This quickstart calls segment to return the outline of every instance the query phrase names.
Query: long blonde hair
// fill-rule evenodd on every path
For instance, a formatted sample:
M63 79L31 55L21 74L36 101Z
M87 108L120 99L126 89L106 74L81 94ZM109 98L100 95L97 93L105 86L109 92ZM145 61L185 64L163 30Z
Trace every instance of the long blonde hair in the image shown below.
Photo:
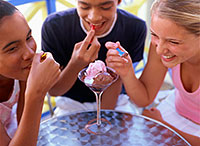
M161 17L169 19L173 21L178 25L182 26L183 27L191 33L196 35L199 36L200 36L200 0L155 0L153 4L152 3L151 14L156 13Z

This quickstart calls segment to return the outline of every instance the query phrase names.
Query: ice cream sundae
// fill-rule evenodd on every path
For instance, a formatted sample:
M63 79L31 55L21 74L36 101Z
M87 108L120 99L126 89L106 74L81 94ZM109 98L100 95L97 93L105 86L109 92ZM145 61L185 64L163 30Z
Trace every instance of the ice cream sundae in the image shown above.
M83 69L79 72L78 77L90 90L94 92L96 98L97 108L97 118L90 121L88 123L85 127L86 131L93 134L100 134L104 133L110 129L111 128L110 123L109 121L103 118L101 118L101 97L104 91L113 83L118 79L118 76L112 68L105 66L105 64L103 61L97 60L93 63L90 63L88 67Z
M114 78L114 76L112 76L111 72L108 71L106 67L104 62L100 60L96 60L94 63L90 63L89 66L86 71L85 74L84 82L87 84L100 85L106 85L110 83Z

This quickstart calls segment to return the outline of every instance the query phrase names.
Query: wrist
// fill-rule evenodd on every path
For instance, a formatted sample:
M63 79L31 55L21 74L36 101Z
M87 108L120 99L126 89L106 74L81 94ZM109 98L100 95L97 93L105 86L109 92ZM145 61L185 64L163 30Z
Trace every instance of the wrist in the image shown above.
M122 80L122 82L130 82L128 81L136 78L134 71L132 66L129 70L128 68L128 73L127 71L126 75L120 76L120 77Z
M74 61L70 60L66 67L69 71L70 69L70 72L72 72L76 74L77 74L86 66L79 64L81 63L72 62Z
M26 90L25 93L25 103L29 102L34 103L32 102L36 103L35 102L43 103L44 99L46 95L46 92L38 91L34 90L36 91L32 91Z

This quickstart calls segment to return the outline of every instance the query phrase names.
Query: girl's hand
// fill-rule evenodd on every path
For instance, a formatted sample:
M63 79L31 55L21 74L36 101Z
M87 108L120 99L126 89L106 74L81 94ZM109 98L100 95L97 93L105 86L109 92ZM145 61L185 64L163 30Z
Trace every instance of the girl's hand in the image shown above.
M162 116L160 112L157 108L153 107L149 109L150 110L145 109L142 114L143 115L149 117L158 121L163 122L163 120Z
M41 58L43 53L40 53L35 55L32 63L32 67L31 67L27 81L27 84L26 93L41 93L41 95L45 95L49 90L55 83L59 77L60 73L59 64L56 62L54 60L51 54L49 53L47 53L46 58L42 59Z
M100 48L100 44L95 36L94 37L95 32L94 30L90 30L87 35L85 39L81 42L77 43L74 48L70 62L73 63L73 66L78 67L81 69L88 65L91 62L98 58L98 53Z
M122 47L122 45L121 47L119 42L113 43L115 42L107 42L105 45L108 50L107 55L106 62L107 66L111 67L112 68L122 77L126 76L129 72L129 71L133 71L132 61L127 51ZM115 49L119 48L121 51L125 52L126 55L122 56L120 56L118 51Z

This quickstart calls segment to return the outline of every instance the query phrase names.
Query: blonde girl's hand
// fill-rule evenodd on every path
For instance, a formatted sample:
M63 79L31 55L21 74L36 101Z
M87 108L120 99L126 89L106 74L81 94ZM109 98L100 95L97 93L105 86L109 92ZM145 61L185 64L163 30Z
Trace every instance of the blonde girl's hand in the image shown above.
M120 76L121 77L123 77L127 75L130 71L133 72L134 70L133 71L132 61L127 51L121 46L119 42L113 43L115 42L107 42L105 45L108 50L107 55L106 62L107 66L108 66L114 69ZM118 51L116 50L117 48L121 50L121 51L126 53L124 54L126 55L120 56Z
M36 54L34 57L27 81L27 83L26 94L27 92L36 93L41 93L42 95L46 95L46 91L47 93L49 90L55 83L59 77L60 73L61 72L59 68L60 66L53 58L51 54L47 52L47 53L46 57L42 59L42 57L43 53Z
M157 108L153 107L149 109L145 109L142 114L143 115L149 117L158 121L163 122L164 121L160 112Z

